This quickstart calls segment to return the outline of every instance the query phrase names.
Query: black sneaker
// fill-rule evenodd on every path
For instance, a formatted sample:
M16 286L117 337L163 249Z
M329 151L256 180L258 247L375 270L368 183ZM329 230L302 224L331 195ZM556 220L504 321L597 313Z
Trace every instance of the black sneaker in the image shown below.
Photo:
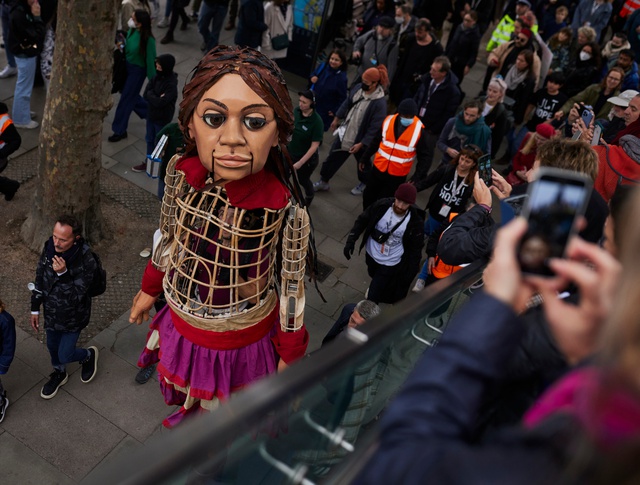
M156 364L154 364L147 367L141 369L137 374L135 378L135 381L140 384L144 384L151 378L154 373L156 368Z
M4 419L6 414L6 410L9 404L9 400L8 399L5 391L0 397L0 424Z
M66 371L62 371L54 370L54 372L50 374L50 378L48 382L44 385L41 391L41 397L45 399L50 399L54 397L57 393L59 388L63 385L67 383L68 379L68 375Z
M92 346L87 349L90 353L90 355L87 360L81 363L82 367L81 374L81 380L84 384L91 382L94 378L97 372L98 367L97 365L99 353L98 349L94 346Z

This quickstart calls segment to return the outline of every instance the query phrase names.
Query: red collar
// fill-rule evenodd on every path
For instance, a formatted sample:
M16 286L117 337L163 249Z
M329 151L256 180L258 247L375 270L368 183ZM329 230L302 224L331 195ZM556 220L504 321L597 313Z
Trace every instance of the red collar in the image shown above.
M240 180L228 182L225 187L230 203L234 206L247 210L265 208L277 210L286 206L290 197L290 192L272 172L263 169ZM181 159L176 165L176 169L184 172L187 182L197 190L202 190L209 175L208 171L202 164L198 156Z

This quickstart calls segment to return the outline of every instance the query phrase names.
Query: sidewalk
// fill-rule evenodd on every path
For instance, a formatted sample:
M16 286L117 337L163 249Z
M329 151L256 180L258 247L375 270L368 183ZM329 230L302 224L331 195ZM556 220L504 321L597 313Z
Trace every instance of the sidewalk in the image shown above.
M2 484L72 484L84 479L90 484L93 470L111 461L113 457L144 444L150 437L162 432L160 422L173 410L164 404L155 378L145 385L135 384L136 362L145 340L147 326L133 326L128 323L128 305L121 309L122 315L90 342L100 349L99 371L95 380L85 386L81 383L77 364L69 367L69 381L52 400L43 400L39 394L51 371L47 349L37 338L19 329L16 356L10 371L3 379L11 403L4 421L0 426L0 474ZM315 228L315 236L321 262L333 268L330 274L319 286L327 301L323 302L311 285L306 292L305 322L311 335L310 351L315 350L339 314L344 304L361 300L369 282L363 255L355 255L349 262L342 256L345 237L361 209L362 199L351 195L349 191L357 182L354 161L350 159L331 182L331 191L317 194L310 211ZM108 194L116 200L126 197L156 195L158 181L130 170L146 158L145 122L132 115L126 140L116 143L107 142L117 101L116 94L113 108L105 120L103 130L103 169L132 182L128 194ZM158 46L158 53L172 53L176 58L180 93L189 73L202 55L199 49L201 39L193 22L187 31L176 30L174 43ZM463 83L463 89L471 95L478 93L485 66L477 66ZM14 159L37 148L39 130L21 130L23 145ZM11 105L16 77L0 80L0 99ZM35 88L32 99L32 107L42 120L45 94L44 88ZM290 91L295 106L298 91L306 88L306 80L287 76ZM118 283L134 297L137 279L130 283L123 278ZM331 144L331 135L327 134L320 149L322 162ZM220 42L233 44L234 32L222 31ZM419 193L418 204L425 207L428 192ZM154 33L158 42L167 30L154 27ZM157 214L140 214L145 217L158 218Z

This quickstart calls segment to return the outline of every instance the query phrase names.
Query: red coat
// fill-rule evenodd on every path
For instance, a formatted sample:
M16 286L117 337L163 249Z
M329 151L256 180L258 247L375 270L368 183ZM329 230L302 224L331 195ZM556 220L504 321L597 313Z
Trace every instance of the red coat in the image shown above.
M627 155L623 148L619 146L610 145L606 146L598 145L592 147L598 155L599 161L599 165L598 174L594 184L594 189L604 198L606 202L609 202L619 184L627 184L640 183L640 164Z

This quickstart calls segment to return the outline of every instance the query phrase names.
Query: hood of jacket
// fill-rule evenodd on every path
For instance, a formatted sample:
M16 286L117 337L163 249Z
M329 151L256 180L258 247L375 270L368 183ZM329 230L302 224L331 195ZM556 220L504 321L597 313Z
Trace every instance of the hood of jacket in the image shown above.
M174 56L170 54L163 54L156 57L156 60L160 66L161 66L162 70L157 72L158 75L168 76L173 74L173 70L176 61Z

